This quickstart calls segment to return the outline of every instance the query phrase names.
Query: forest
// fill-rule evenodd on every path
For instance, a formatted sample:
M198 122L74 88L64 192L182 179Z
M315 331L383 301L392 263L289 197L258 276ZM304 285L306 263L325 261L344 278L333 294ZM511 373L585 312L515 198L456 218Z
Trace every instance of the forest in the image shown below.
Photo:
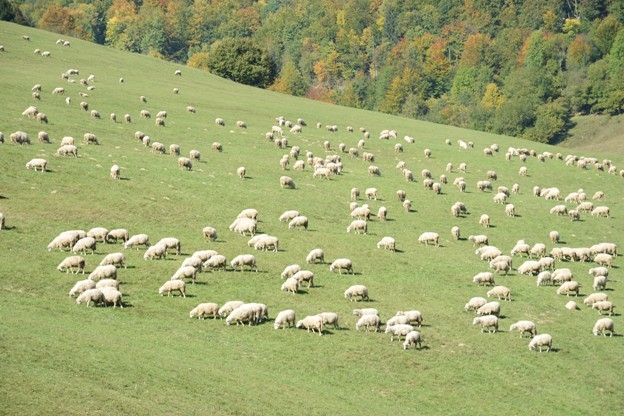
M83 1L61 0L0 0L0 18L128 51L148 55L194 67L246 84L340 105L376 111L555 144L565 139L574 115L600 114L615 115L624 112L624 2L617 0L318 0L99 0Z

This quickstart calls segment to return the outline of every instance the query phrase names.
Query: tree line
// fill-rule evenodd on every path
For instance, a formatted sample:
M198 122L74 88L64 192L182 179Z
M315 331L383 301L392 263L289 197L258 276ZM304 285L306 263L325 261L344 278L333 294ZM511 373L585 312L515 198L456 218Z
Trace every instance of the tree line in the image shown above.
M349 106L552 143L562 140L570 127L570 118L577 114L621 114L624 109L624 2L615 0L423 0L407 2L400 0L101 0L81 1L61 0L0 0L0 18L79 38L116 48L182 63L240 82L289 94Z

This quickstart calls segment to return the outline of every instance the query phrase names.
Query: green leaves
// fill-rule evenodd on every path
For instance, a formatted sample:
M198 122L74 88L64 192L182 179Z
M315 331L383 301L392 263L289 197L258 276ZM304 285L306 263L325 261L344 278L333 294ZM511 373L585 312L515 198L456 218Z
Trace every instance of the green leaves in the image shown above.
M267 52L259 47L253 40L246 38L239 39L228 39L215 43L210 52L206 63L210 72L216 75L244 84L264 88L271 84L275 78L276 74L276 69L275 64Z

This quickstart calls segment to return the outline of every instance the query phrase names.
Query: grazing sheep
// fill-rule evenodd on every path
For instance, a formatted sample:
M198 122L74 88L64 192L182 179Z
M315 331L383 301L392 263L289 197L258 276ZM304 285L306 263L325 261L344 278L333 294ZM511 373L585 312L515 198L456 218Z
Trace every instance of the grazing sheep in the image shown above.
M419 243L429 245L430 242L436 246L434 247L439 247L439 234L434 232L424 232L419 236L418 241Z
M130 247L136 247L138 251L138 246L142 245L146 247L150 246L149 238L147 234L136 234L127 239L124 244L124 248L127 249Z
M108 234L108 229L101 227L94 227L87 231L87 237L91 237L97 240L102 240L100 241L105 242L106 235Z
M314 280L314 273L308 270L300 270L295 273L295 274L291 277L295 279L300 283L301 283L305 281L308 282L308 288L314 287L313 278Z
M279 217L279 220L280 222L285 221L290 221L294 218L300 215L299 211L295 210L287 210Z
M487 303L486 299L482 297L473 297L466 303L464 309L465 311L469 311L473 310L476 311Z
M81 271L83 275L85 272L85 261L84 257L76 255L77 256L71 256L67 257L57 266L57 270L61 272L64 271L67 273L71 272L74 273L74 268L76 268L76 274Z
M197 317L198 319L203 320L208 316L212 315L213 319L216 319L219 309L218 305L215 303L199 303L195 308L190 311L189 316L191 318Z
M494 278L494 274L490 272L481 272L476 275L472 278L473 283L477 283L479 285L483 285L494 286L495 284Z
M105 303L105 298L103 293L101 289L93 288L94 289L89 289L81 293L76 300L76 303L79 305L86 302L87 308L92 304L95 306Z
M395 251L396 251L396 243L394 238L388 236L384 236L377 244L377 249L382 248L386 250Z
M486 315L488 316L476 317L473 320L473 325L479 325L481 328L481 333L485 332L486 327L489 333L494 332L495 334L498 330L498 317L493 315Z
M551 273L547 271L543 271L538 274L536 282L537 286L542 286L547 284L549 285L553 283L552 277Z
M114 252L116 253L111 253L107 255L101 260L100 264L101 266L106 265L113 265L123 267L127 270L126 262L126 258L124 253L118 252Z
M227 265L227 260L225 256L220 254L215 254L208 259L203 263L203 267L205 268L209 268L215 270L221 269L222 267L225 272Z
M554 231L550 231L549 236L551 243L555 244L559 243L560 239L560 235L558 231L552 230Z
M495 301L491 302L489 302L484 305L483 305L476 310L477 315L494 315L498 316L500 313L500 303Z
M192 162L190 158L184 157L179 157L178 160L178 164L179 168L188 170L188 171L192 170Z
M116 242L121 239L124 243L129 239L129 235L128 230L124 229L114 229L109 231L105 238L105 242L108 243L114 240Z
M169 147L169 151L170 155L179 156L180 154L180 146L177 144L170 144Z
M546 352L550 352L552 345L552 336L548 334L541 334L535 336L530 342L528 346L529 350L535 350L539 349L540 354L542 351L542 347L546 347Z
M595 276L594 279L593 284L592 286L594 290L606 290L607 278L606 276Z
M283 188L295 189L296 187L294 180L290 177L286 176L281 176L280 179L280 187Z
M480 218L479 221L479 225L481 225L487 228L491 227L490 226L490 219L488 215L487 214L483 214Z
M377 313L371 314L365 313L357 316L361 316L360 317L357 322L355 327L358 332L360 328L364 327L368 333L371 327L375 327L375 332L379 332L381 324L380 318ZM355 316L355 310L354 313Z
M88 277L90 279L96 281L109 278L112 279L116 279L117 273L117 269L115 265L102 265L96 267L90 274Z
M197 270L195 267L191 266L181 266L173 275L170 280L178 280L191 279L193 284L195 283L196 278Z
M104 296L104 306L107 306L108 304L112 304L114 308L118 306L123 309L122 298L122 293L116 288L112 286L101 285L100 287L95 287L100 290L101 290Z
M451 234L454 240L459 240L461 235L460 228L457 226L453 226L451 229Z
M291 220L288 225L289 229L298 228L302 227L306 231L308 227L308 219L306 216L298 215Z
M419 349L422 348L422 338L421 334L417 331L411 331L405 336L405 340L403 344L403 349L406 350L410 348L412 345L415 349Z
M352 261L349 259L344 258L340 258L332 262L329 268L330 272L333 272L334 270L338 270L339 274L341 274L341 270L346 270L348 274L349 273L354 274L353 270Z
M230 312L226 319L226 325L230 325L235 321L237 326L240 325L244 326L244 322L248 322L251 327L256 320L256 316L257 314L253 304L243 304Z
M192 160L200 161L201 155L199 151L197 150L191 150L189 153L189 158Z
M308 316L301 320L296 323L296 328L305 328L308 332L312 331L313 332L316 330L319 334L321 336L324 328L323 323L323 317L316 315L314 316Z
M41 172L45 172L47 169L47 160L40 158L35 158L26 163L26 168L29 169L34 169L34 171L41 170Z
M156 245L148 247L146 251L143 256L144 260L162 259L166 258L167 252L167 247L163 244L156 244Z
M96 135L92 133L85 133L83 136L83 143L86 144L94 144L98 145L100 144L98 139Z
M116 179L120 179L120 167L117 165L113 165L110 169L110 174L111 178Z
M511 298L510 289L504 286L495 286L494 288L487 292L487 297L489 298L493 296L496 296L500 301L501 297L504 300L511 301Z
M610 337L612 337L614 333L614 321L610 318L600 318L596 323L593 328L592 332L596 337L599 333L606 337L605 331L610 331Z
M320 317L321 317L324 326L328 325L332 325L334 329L340 329L339 324L339 317L336 313L332 312L323 312L316 315Z
M387 326L385 332L387 334L391 334L391 342L393 342L396 336L400 342L401 337L405 337L411 332L415 330L411 325L407 324L397 324L392 326Z
M95 289L96 287L96 282L90 279L87 279L83 280L77 281L69 292L69 296L72 297L79 295L84 292L91 289Z
M359 296L362 301L364 300L371 301L368 294L368 290L365 286L361 285L353 285L345 290L344 295L345 299L349 299L351 301L356 301Z
M286 266L281 274L281 278L283 279L291 277L296 273L300 271L302 267L297 264L293 264L293 265Z
M356 234L367 234L367 222L364 220L355 220L351 222L351 223L346 229L349 234L352 230Z
M367 199L370 199L377 200L378 192L376 188L367 188L365 191L365 195Z
M523 241L524 240L519 240L516 244L512 249L510 253L512 256L525 254L528 256L530 253L530 246Z
M237 174L240 178L244 179L246 174L246 168L241 166L242 167L237 168Z
M605 206L598 206L591 211L591 216L595 216L599 217L603 216L606 217L610 217L610 211L609 207Z
M592 293L583 300L583 303L587 306L592 306L594 303L602 301L608 301L608 295L604 293Z
M161 117L157 117L155 120L155 125L161 127L165 127L165 119Z
M248 266L250 270L255 269L256 273L258 270L256 263L256 257L250 254L242 254L244 255L239 255L234 258L230 263L231 267L236 271L240 267L241 271L243 271L244 266Z
M163 296L166 292L168 297L172 296L172 292L179 292L181 297L186 297L185 293L186 285L183 280L167 280L159 289L159 296Z
M578 297L580 287L579 283L575 281L566 281L561 284L558 289L557 288L556 294L560 295L561 294L566 294L566 296L569 296L570 292L574 292L576 297L577 295Z
M157 245L161 245L165 246L166 249L175 249L176 251L176 255L180 255L181 251L181 242L177 238L171 237L165 237L160 240L157 244Z
M97 119L101 119L101 114L96 110L91 110L90 114L92 118Z
M369 314L371 314L379 316L379 313L377 309L373 308L363 308L359 309L354 309L352 315L359 317Z
M529 261L526 261L521 265L517 268L519 274L531 275L535 275L542 271L542 264L537 261L531 260L527 260Z
M71 249L73 253L79 253L86 254L86 250L91 250L92 255L96 249L96 240L91 237L85 237L80 239L75 243Z
M242 121L238 120L240 121L236 121L236 127L239 128L247 128L247 126L246 122Z
M609 254L605 253L597 253L593 259L593 260L596 264L610 268L612 267L613 260L613 256Z
M63 145L57 149L56 154L59 156L67 156L71 155L76 158L77 157L78 149L75 145Z
M270 249L275 252L278 252L279 248L279 241L277 237L266 235L268 236L262 236L254 245L254 250L262 250L267 251Z
M153 142L151 145L151 152L154 153L159 153L164 154L166 150L164 144L159 142Z
M274 321L274 329L286 328L287 327L295 326L296 320L296 316L295 311L291 309L287 309L279 312Z
M423 318L421 312L417 310L410 310L406 311L397 311L396 315L394 316L399 317L403 317L407 319L408 323L415 323L420 327L422 326Z
M317 248L310 251L306 258L306 263L310 264L311 263L316 263L318 259L322 265L323 263L324 265L324 252L321 248Z
M489 263L489 267L495 272L504 271L506 276L512 268L512 257L504 255L499 255L492 259Z
M614 314L613 308L614 310L615 306L609 301L600 301L593 303L592 308L598 310L598 313L602 315L602 311L608 311L610 316Z
M468 238L469 241L473 242L473 247L483 245L489 245L489 241L487 236L485 235L470 235Z
M505 207L505 211L506 215L511 217L515 217L516 213L515 206L512 204L507 204Z
M202 235L204 238L204 240L215 241L216 241L217 237L217 230L213 227L207 226L202 229Z
M600 266L593 268L589 269L588 273L593 276L595 277L600 276L608 277L609 271L608 267Z

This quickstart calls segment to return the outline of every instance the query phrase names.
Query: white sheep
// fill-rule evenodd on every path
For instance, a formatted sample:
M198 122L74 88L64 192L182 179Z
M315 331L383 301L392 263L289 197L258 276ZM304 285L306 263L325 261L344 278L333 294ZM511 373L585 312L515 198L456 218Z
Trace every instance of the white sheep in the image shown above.
M549 285L553 283L552 276L552 274L548 271L543 271L538 274L536 281L536 286L540 286L548 284Z
M453 226L451 229L451 234L454 240L459 240L461 235L460 228L457 226Z
M609 254L605 253L600 253L596 254L593 260L596 264L610 268L612 267L613 260L613 256Z
M112 304L114 308L118 306L123 309L122 297L123 299L122 293L114 287L108 286L104 286L99 288L104 296L104 306L107 306L108 304Z
M124 229L114 229L109 231L105 238L105 242L108 243L114 240L116 243L119 239L120 240L125 243L129 238L129 234L128 230Z
M127 249L131 247L136 247L138 251L138 246L142 245L146 247L150 247L150 245L149 238L147 234L137 234L128 238L124 244L124 248Z
M204 238L204 240L215 241L216 241L217 237L217 232L216 228L209 226L207 226L202 229L202 235Z
M589 295L583 300L583 303L587 306L593 306L594 303L602 301L608 301L608 295L604 293L593 293Z
M230 325L235 321L237 326L240 325L245 326L244 322L248 322L252 326L256 318L256 314L251 304L243 304L230 312L226 319L226 325Z
M519 274L530 275L535 275L542 271L542 264L538 261L532 260L528 260L519 266L517 270Z
M168 251L168 249L175 249L176 253L176 255L180 255L181 251L181 243L179 239L172 237L165 237L160 240L157 244L158 245L164 245Z
M362 314L358 320L356 324L356 331L363 327L366 329L367 333L371 327L375 327L375 332L379 332L381 323L379 315L377 314Z
M126 260L125 254L120 252L115 252L109 254L104 257L100 263L101 266L106 265L113 265L122 267L122 266L127 269L125 262Z
M96 288L96 282L90 279L85 279L83 280L77 281L69 292L69 296L73 297L77 295L79 295L87 290Z
M292 275L292 278L296 280L301 284L303 281L308 282L308 288L313 287L314 287L314 273L308 270L301 270L296 272L296 273Z
M382 248L386 250L395 251L396 251L396 243L394 238L388 236L384 236L377 244L377 249Z
M469 311L473 310L475 311L487 303L486 299L482 297L474 297L469 299L469 301L465 304L464 309L465 311Z
M551 351L553 338L550 334L541 334L535 336L530 342L528 346L529 350L535 350L539 349L540 354L542 351L542 347L546 347L546 351L549 352Z
M606 217L610 217L610 211L609 207L605 206L598 206L591 211L591 216L595 216L599 217L603 216Z
M312 316L307 316L302 320L298 321L296 324L296 328L305 328L308 332L312 331L313 332L316 330L319 334L320 337L323 332L324 327L323 322L323 318L317 315Z
M349 273L353 274L353 267L352 262L350 259L344 258L340 258L333 261L329 267L330 272L332 272L337 269L340 275L342 270L346 270L348 274Z
M279 221L281 222L286 221L290 221L294 218L300 215L300 212L296 210L286 210L281 216L280 214Z
M168 297L173 295L171 293L176 291L180 293L181 297L186 297L185 293L186 285L183 280L167 280L159 289L159 295L163 296L166 292Z
M42 158L34 158L29 161L25 165L27 169L32 169L35 171L39 170L44 173L47 169L47 160Z
M318 314L316 315L322 317L322 321L324 326L328 325L332 325L334 329L340 329L339 322L339 315L333 312L323 312Z
M311 250L308 254L306 258L306 263L310 264L311 263L317 263L317 259L321 264L325 264L324 258L325 260L324 252L322 249L318 248Z
M101 289L93 288L94 289L89 289L81 293L76 300L76 303L79 305L85 302L88 308L92 304L96 306L105 302L105 298L103 293Z
M489 245L489 240L487 236L485 235L470 235L468 238L469 241L473 242L473 247L476 246L485 245Z
M500 313L500 303L498 302L492 301L494 302L489 302L482 306L477 309L476 313L479 315L494 315L498 316Z
M228 301L219 308L218 313L221 319L227 316L234 310L243 305L245 303L242 301Z
M199 303L195 308L190 311L189 316L191 318L197 317L198 319L203 320L208 316L212 315L213 319L216 319L219 309L218 305L215 303Z
M96 281L107 278L116 279L117 273L117 268L113 265L101 265L103 266L98 266L92 271L88 277L90 279Z
M367 222L364 220L355 220L351 222L351 223L346 229L349 234L352 230L356 234L367 234Z
M519 331L521 338L525 333L529 333L532 338L537 334L536 329L536 325L534 322L526 320L521 320L511 325L509 331Z
M231 267L236 271L240 267L241 271L243 271L244 266L249 266L250 270L255 269L256 273L258 271L256 263L256 257L250 254L243 254L235 257L230 263Z
M419 331L410 331L405 337L405 339L403 345L403 349L406 350L413 346L418 349L422 348L422 337Z
M77 235L69 234L61 234L56 237L49 243L47 247L48 251L50 251L55 248L58 248L61 252L66 247L70 249L75 243L78 239Z
M197 268L196 268L192 266L181 266L173 275L170 280L178 280L191 279L193 284L195 283L197 272Z
M594 290L606 290L607 278L606 276L595 276L594 279L593 284L592 286Z
M401 337L406 337L409 332L414 331L413 325L405 324L399 324L392 326L387 326L385 332L387 334L391 334L391 342L393 342L396 336L400 341Z
M498 317L493 315L486 315L488 316L475 317L473 320L473 325L479 325L481 328L481 333L485 332L486 327L489 333L494 332L495 334L498 330Z
M296 187L294 180L291 177L287 176L281 176L280 179L280 187L283 188L295 189Z
M504 286L495 286L494 288L487 292L487 297L489 298L495 296L500 300L502 299L507 301L511 301L511 298L510 289Z
M278 253L279 247L279 239L274 236L262 236L254 245L254 250L262 250L266 251L271 250Z
M203 263L202 267L209 269L217 270L221 268L225 271L227 267L227 260L225 256L220 254L217 254L212 256Z
M353 285L345 290L344 295L345 299L349 299L351 301L356 301L359 296L361 300L366 300L370 301L367 287L363 285Z
M397 311L396 316L401 316L407 318L409 324L410 323L415 323L419 326L418 327L422 326L423 321L423 317L421 312L417 310L408 310L404 311Z
M184 157L179 157L178 160L178 164L179 168L184 169L189 171L192 170L192 162L190 158Z
M479 220L479 225L481 225L487 228L491 227L490 226L490 217L486 214L482 214Z
M74 273L74 268L76 268L76 274L81 271L83 275L85 272L85 261L84 257L80 256L68 256L57 266L57 270L61 272L64 271L67 273L71 272Z
M274 329L278 329L293 326L295 326L296 320L296 316L295 311L291 309L287 309L279 312L274 321Z
M365 195L367 199L377 200L378 194L378 192L376 188L367 188L365 191Z
M401 324L401 325L408 324L409 324L409 320L407 317L403 316L394 316L386 321L386 324L388 327Z
M293 277L288 277L285 281L281 286L281 290L291 292L292 294L296 294L300 288L300 284L298 280Z
M580 287L579 283L575 281L566 281L561 284L558 288L556 292L556 294L560 295L561 294L566 294L568 297L570 293L573 292L575 293L575 296L578 296Z
M594 309L598 310L598 313L602 315L602 312L605 311L609 312L609 315L613 315L614 313L613 309L616 307L609 301L597 301L599 302L595 302L592 306L592 309Z
M119 281L115 280L117 279L105 278L107 279L102 279L98 281L95 285L95 287L99 289L106 288L113 288L119 291L120 285ZM86 279L89 280L91 279Z
M94 254L97 244L95 238L91 237L85 237L80 239L74 244L72 248L72 252L77 254L78 253L86 254L86 250L91 250L91 254Z
M308 225L308 219L307 217L302 215L298 215L291 220L290 221L288 225L289 229L298 228L302 228L307 231Z
M439 234L434 232L424 232L419 236L418 241L419 243L429 245L429 243L431 243L435 245L435 247L439 247Z
M167 254L167 249L165 245L161 244L158 244L148 247L143 256L144 260L163 259L165 259Z
M592 333L597 336L599 333L606 337L605 331L610 331L610 337L612 337L614 333L614 321L610 318L600 318L596 323L593 328Z
M202 262L204 262L211 258L211 257L219 254L217 251L213 250L198 250L200 251L196 251L190 256L194 257L198 257Z

